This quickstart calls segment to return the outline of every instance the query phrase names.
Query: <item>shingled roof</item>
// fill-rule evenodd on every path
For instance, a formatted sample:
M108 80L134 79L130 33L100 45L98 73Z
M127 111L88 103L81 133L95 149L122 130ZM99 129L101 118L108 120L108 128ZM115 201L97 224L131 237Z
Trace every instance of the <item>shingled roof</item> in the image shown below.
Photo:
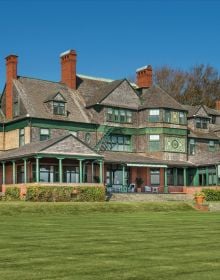
M25 108L27 113L31 117L39 117L48 119L61 120L65 120L77 122L90 123L90 120L85 109L83 97L76 91L72 90L65 85L61 83L42 80L31 78L24 77L20 77L16 80L13 80L14 85L14 89L19 95ZM62 95L67 103L66 105L66 109L69 113L65 115L56 115L51 112L45 103L45 101L50 100L52 96L56 96L58 92Z
M193 164L185 161L171 161L159 159L151 157L148 156L143 153L121 152L104 152L103 154L105 162L112 163L116 163L121 164L126 162L128 164L137 164L143 164L155 166L159 165L176 166L193 166Z
M213 133L212 132L202 133L190 130L190 134L189 132L188 137L193 138L207 139L214 140L219 140L219 137L217 136Z
M140 109L151 108L167 108L179 110L184 111L186 111L186 109L172 97L165 91L158 86L157 85L153 85L152 87L143 90L141 96L142 102L142 106L141 104Z
M13 159L33 156L41 154L48 154L59 155L78 156L82 155L83 156L99 158L103 156L98 154L86 144L72 134L69 134L64 136L58 137L43 141L30 143L25 145L18 148L3 152L0 155L0 160L8 160Z

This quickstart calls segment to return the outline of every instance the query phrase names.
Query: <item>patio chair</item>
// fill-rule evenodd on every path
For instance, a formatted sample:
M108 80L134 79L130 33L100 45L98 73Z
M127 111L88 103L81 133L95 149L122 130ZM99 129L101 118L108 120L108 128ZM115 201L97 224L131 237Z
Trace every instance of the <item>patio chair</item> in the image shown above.
M145 186L144 188L146 193L151 193L151 191L152 191L150 186Z
M159 187L152 187L152 193L158 193L159 189Z

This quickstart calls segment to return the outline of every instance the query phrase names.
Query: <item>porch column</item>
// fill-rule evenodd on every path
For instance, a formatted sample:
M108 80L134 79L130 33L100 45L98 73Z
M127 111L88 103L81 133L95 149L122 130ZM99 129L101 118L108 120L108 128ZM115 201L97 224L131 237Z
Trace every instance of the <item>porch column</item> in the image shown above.
M205 181L207 187L209 184L209 170L207 166L206 169L206 183Z
M219 176L218 171L218 164L216 167L216 184L218 187L218 174Z
M125 185L125 165L123 165L122 168L122 183L124 187Z
M79 173L80 177L79 175L80 183L84 182L83 181L83 177L82 170L83 172L82 167L82 161L84 160L80 159L79 160L79 171L80 175Z
M39 157L36 157L36 182L39 183Z
M63 181L63 167L62 162L63 158L58 158L59 162L59 183L62 183Z
M168 184L167 175L167 168L164 168L164 193L168 193L168 185L167 182Z
M91 168L91 172L92 180L91 180L93 184L94 180L94 163L92 160Z
M2 183L5 184L5 163L3 160L2 165Z
M100 183L103 183L103 161L100 160L99 163L99 171Z
M23 159L24 163L24 183L27 183L27 159L25 158Z
M12 161L13 175L13 184L17 183L16 182L16 169L15 160Z
M187 180L186 171L186 167L184 167L183 170L183 177L184 183L183 181L185 187L186 185L187 187Z

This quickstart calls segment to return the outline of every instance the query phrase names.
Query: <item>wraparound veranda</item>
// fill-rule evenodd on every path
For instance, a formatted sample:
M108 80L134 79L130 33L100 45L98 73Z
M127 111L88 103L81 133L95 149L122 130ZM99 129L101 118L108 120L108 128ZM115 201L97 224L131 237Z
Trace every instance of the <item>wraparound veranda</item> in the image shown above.
M202 167L176 167L163 164L157 164L105 162L103 157L74 157L62 155L51 156L43 155L37 156L32 156L7 160L7 159L2 160L0 169L1 179L1 184L5 185L9 184L34 183L32 182L41 183L102 183L106 185L108 191L113 192L153 192L157 193L178 192L183 192L183 187L192 186L219 186L219 179L216 166ZM141 178L139 186L137 178Z

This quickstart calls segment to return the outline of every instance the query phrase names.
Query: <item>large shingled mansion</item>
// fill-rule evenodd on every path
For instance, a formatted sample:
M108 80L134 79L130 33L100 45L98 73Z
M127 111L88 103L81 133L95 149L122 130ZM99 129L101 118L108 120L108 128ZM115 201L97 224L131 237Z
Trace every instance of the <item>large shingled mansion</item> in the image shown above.
M135 84L130 82L126 79L116 80L104 79L76 74L76 53L73 49L60 54L61 70L61 82L46 81L41 79L19 76L17 70L18 57L14 55L6 56L6 81L1 98L0 125L0 185L36 182L59 183L103 183L113 191L122 192L134 187L133 191L137 190L137 178L141 178L141 192L163 192L182 191L185 186L212 186L219 185L220 170L218 166L220 159L219 141L220 131L220 102L217 101L215 110L202 105L198 106L191 106L181 105L166 92L152 82L152 69L150 65L136 70L137 79Z

